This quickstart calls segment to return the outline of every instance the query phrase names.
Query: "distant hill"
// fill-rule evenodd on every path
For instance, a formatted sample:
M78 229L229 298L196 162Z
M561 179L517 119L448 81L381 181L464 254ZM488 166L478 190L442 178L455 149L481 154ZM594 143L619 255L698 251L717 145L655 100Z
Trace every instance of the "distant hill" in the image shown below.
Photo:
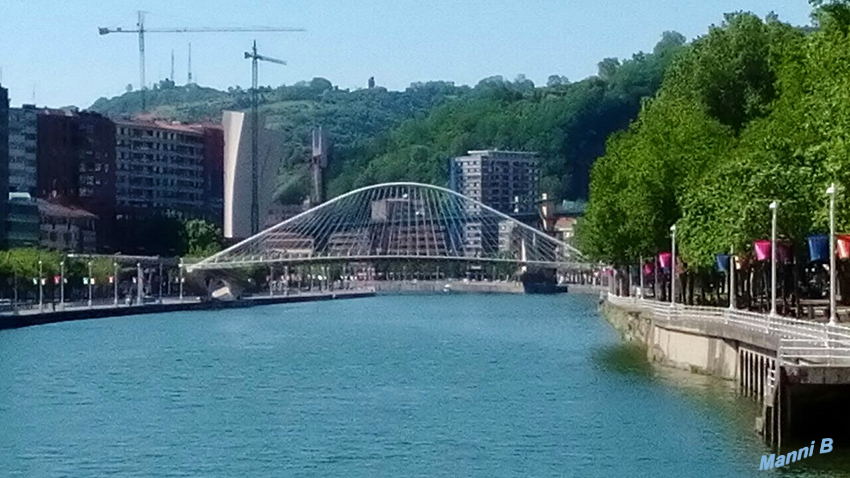
M309 160L312 128L322 125L332 142L331 161L344 161L348 151L397 126L405 120L424 115L450 98L458 98L470 92L471 88L447 82L414 83L404 91L390 91L381 87L351 91L339 89L325 78L315 78L309 82L300 82L292 86L260 87L260 108L269 128L280 131L285 139L285 156L281 159L278 194L283 202L298 202L307 192L307 164ZM177 86L168 80L145 92L148 112L156 116L188 122L205 121L220 122L222 110L248 110L251 104L250 91L237 87L222 91L195 85ZM88 109L114 117L126 117L141 113L141 91L132 91L117 97L99 99Z
M535 151L541 153L541 190L561 199L587 198L590 170L596 159L605 153L606 143L612 134L626 128L637 116L645 99L656 95L670 63L687 48L683 35L666 31L651 53L640 52L625 60L606 58L599 62L598 75L573 83L557 75L551 76L545 87L537 87L522 75L511 81L498 76L482 79L469 93L438 105L427 115L406 121L389 133L380 135L338 163L328 190L333 194L374 183L402 180L410 180L438 184L448 183L448 159L472 149L493 149Z
M281 131L287 144L280 164L277 193L281 203L298 203L308 194L311 130L320 124L328 132L330 141L329 193L334 196L353 188L386 181L411 180L446 185L449 158L472 149L513 149L540 152L544 159L541 170L541 189L561 199L587 198L590 166L604 151L609 135L626 128L637 116L644 98L655 96L670 61L685 48L685 38L676 32L666 32L651 54L640 52L623 61L613 58L602 59L596 76L572 83L562 76L552 75L545 87L538 87L522 75L511 81L498 76L483 79L473 88L440 81L413 84L404 91L391 91L378 87L351 91L338 89L327 79L319 78L289 86L261 87L261 112L270 128ZM166 80L147 92L148 111L158 116L184 121L220 121L222 110L249 110L250 92L237 87L222 91L195 85L177 86ZM141 109L141 94L137 90L111 99L99 98L89 109L115 117L137 114Z

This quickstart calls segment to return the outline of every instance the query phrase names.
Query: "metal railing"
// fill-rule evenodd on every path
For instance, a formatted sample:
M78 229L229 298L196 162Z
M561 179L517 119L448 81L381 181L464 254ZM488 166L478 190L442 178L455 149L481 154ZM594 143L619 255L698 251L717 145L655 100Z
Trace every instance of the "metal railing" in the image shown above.
M657 320L666 324L684 327L701 328L707 325L722 326L733 332L743 332L752 337L753 333L767 342L773 344L780 364L785 363L800 366L850 366L850 327L843 325L834 325L742 310L719 307L694 306L630 297L618 296L609 292L606 300L613 305L649 312Z

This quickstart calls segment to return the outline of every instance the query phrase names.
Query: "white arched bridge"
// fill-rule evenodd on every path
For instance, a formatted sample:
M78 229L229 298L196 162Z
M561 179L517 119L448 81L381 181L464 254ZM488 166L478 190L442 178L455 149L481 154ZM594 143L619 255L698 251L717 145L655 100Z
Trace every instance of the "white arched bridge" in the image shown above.
M409 182L397 182L369 186L348 192L265 230L197 263L187 267L188 271L225 269L278 264L301 264L315 262L351 262L385 260L435 260L503 263L550 268L570 268L583 264L582 255L577 249L507 215L449 189L431 185Z

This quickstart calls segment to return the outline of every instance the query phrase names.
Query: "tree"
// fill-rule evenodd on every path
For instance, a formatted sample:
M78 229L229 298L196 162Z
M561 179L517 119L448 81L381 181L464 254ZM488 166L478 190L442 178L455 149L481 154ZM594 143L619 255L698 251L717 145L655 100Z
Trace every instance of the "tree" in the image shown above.
M658 54L662 54L667 51L677 49L686 44L686 37L680 33L675 31L665 31L662 35L662 39L657 43L653 50L653 53Z
M184 222L184 233L186 244L185 249L190 257L207 257L221 250L222 242L222 235L220 229L212 223L199 219L195 219Z
M809 3L816 8L812 15L815 21L821 24L825 24L830 22L834 22L837 28L846 34L850 23L850 1L846 0L809 0Z
M547 87L555 87L559 86L568 85L569 81L566 76L556 75L550 75L547 80Z
M607 80L612 78L616 73L620 66L620 61L616 58L606 58L598 63L598 76L603 79Z
M333 84L329 80L320 77L316 77L311 80L310 84L310 88L320 92L333 89Z

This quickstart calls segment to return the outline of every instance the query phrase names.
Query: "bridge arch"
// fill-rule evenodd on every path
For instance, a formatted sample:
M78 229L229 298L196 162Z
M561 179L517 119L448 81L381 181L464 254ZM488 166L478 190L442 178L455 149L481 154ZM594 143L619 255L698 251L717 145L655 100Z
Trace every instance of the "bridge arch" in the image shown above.
M569 267L584 263L582 253L575 248L482 203L443 187L413 182L394 182L368 186L350 191L275 225L224 250L187 267L188 271L224 269L266 264L288 264L335 261L368 261L385 259L452 260L535 265L545 267Z

